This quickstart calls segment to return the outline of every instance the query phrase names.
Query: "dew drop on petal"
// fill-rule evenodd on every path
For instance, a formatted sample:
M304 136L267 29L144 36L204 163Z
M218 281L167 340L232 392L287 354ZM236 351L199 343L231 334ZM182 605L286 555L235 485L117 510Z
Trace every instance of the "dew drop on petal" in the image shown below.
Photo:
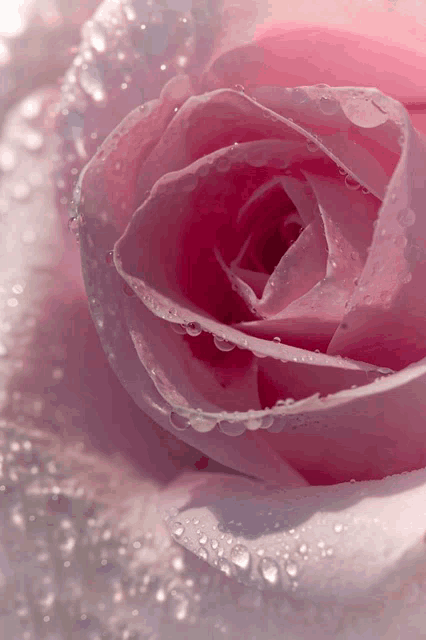
M128 297L132 297L135 296L135 292L133 290L127 282L123 282L122 286L122 290L124 294Z
M249 567L250 561L250 555L248 549L244 545L238 544L233 547L231 551L230 557L231 561L234 565L240 569L245 570Z
M106 48L106 40L104 31L102 26L98 23L94 22L92 24L89 37L91 46L99 53L105 52Z
M345 186L349 189L353 191L354 191L360 188L360 184L350 176L348 174L345 178Z
M259 570L260 574L265 581L269 585L274 586L278 583L279 577L279 569L276 561L271 558L267 557L263 557L260 561L259 566Z
M218 350L225 352L227 352L232 351L235 347L236 345L224 339L217 336L213 336L214 343Z
M235 437L243 434L246 430L244 425L240 422L233 422L225 420L221 420L218 425L221 432L228 436Z
M290 563L288 564L287 564L285 569L287 574L291 577L293 578L297 576L298 572L298 568L296 564L294 563Z
M105 256L105 261L107 265L113 266L114 264L113 255L113 251L111 250L107 252Z
M39 151L43 146L44 142L44 138L41 132L37 131L31 131L26 133L23 139L23 143L26 149L30 151Z
M182 536L185 531L185 529L182 523L178 521L177 521L173 523L171 531L172 531L172 535L179 538Z
M334 97L330 96L324 96L320 98L319 103L320 110L327 115L334 115L339 109L340 105L338 101Z
M197 552L198 557L203 560L206 561L208 560L208 551L204 547L200 547Z
M21 201L27 199L31 192L30 186L25 181L21 181L14 184L12 188L12 195L15 200Z
M20 110L21 114L25 119L30 120L35 118L41 113L42 102L39 97L29 97L21 103Z
M170 327L176 334L181 335L187 335L187 333L185 325L181 325L176 323L172 323L171 322Z
M0 170L7 172L12 170L15 168L17 160L16 159L16 154L13 149L2 145L0 148Z
M313 153L319 150L319 148L317 144L313 141L312 140L308 140L306 144L306 146L309 152Z
M212 431L217 424L217 420L213 418L209 418L199 415L201 416L192 416L190 419L190 426L198 432L201 433L206 433Z
M416 216L413 210L409 208L406 208L402 210L397 214L397 220L399 224L403 227L407 227L411 226L415 223L416 217Z
M223 572L229 578L232 574L231 566L228 561L222 558L219 561L218 566L221 572Z
M202 329L198 322L191 322L185 325L185 329L187 334L193 337L199 336L202 333Z
M177 413L172 411L169 416L169 420L171 424L176 430L181 431L188 429L191 425L191 424L188 419L183 416L182 416Z

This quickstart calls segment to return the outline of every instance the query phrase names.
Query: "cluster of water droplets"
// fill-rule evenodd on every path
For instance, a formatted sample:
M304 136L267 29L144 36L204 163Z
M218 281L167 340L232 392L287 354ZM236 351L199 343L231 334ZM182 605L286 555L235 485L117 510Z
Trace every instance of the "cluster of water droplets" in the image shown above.
M253 585L262 590L273 590L282 589L292 592L297 591L306 563L313 560L320 565L331 560L334 556L334 548L320 537L312 539L311 526L307 529L303 526L296 529L283 527L280 523L271 521L271 530L277 532L274 539L264 546L254 543L230 532L230 527L236 529L243 524L232 521L228 524L213 523L206 519L206 514L192 517L190 512L179 513L177 509L168 511L165 520L170 529L172 536L184 546L193 550L199 558L218 568L227 578L234 578L246 585ZM331 530L328 535L337 543L340 535L349 527L340 521L330 522ZM263 514L273 519L273 511ZM262 518L262 513L257 513L256 518ZM310 542L303 541L308 534Z

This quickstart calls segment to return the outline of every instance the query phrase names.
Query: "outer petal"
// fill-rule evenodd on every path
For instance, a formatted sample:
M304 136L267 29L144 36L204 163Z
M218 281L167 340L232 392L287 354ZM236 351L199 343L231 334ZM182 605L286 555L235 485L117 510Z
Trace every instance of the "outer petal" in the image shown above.
M425 471L368 483L346 484L325 488L312 487L287 490L242 478L218 475L201 478L188 473L165 490L160 504L170 531L176 540L213 566L246 585L254 585L261 590L285 592L294 602L305 601L351 605L362 609L373 598L399 598L404 585L425 571L424 531L425 527L424 493Z

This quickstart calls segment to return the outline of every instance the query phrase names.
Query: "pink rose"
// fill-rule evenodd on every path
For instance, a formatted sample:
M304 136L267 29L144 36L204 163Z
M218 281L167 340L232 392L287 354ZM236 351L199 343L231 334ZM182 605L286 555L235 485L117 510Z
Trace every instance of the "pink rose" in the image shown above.
M253 44L229 51L216 59L199 81L184 74L173 77L163 88L160 96L133 110L101 145L81 175L75 194L86 287L99 334L115 370L135 401L166 429L182 431L182 439L221 463L263 479L304 484L301 477L313 484L372 479L425 466L425 452L419 420L423 415L422 382L426 309L418 293L423 276L425 248L421 216L426 148L422 134L414 128L404 105L371 87L302 86L287 86L287 75L282 69L288 48L283 48L284 34L276 31ZM330 47L353 46L355 39L325 32L324 59ZM400 429L406 417L399 396L410 382L411 426ZM290 51L296 51L301 41L313 41L311 29L292 33ZM245 93L234 80L244 81Z
M202 631L215 638L367 638L419 638L424 624L424 469L400 476L389 474L423 468L422 298L417 294L422 265L423 116L421 32L413 53L403 45L409 24L381 13L383 31L396 34L395 48L361 36L360 24L352 32L289 25L261 33L262 7L220 7L223 31L217 31L214 55L206 45L210 22L194 11L180 15L106 2L83 31L83 46L65 77L59 109L64 174L53 179L50 172L58 163L56 92L39 92L12 112L2 140L2 211L13 211L3 252L1 354L6 355L1 450L5 452L6 514L0 549L0 567L9 592L31 576L30 591L15 594L18 607L6 634L16 637L29 615L38 635L75 631L81 638L106 631L113 637L196 638ZM94 326L89 319L75 256L53 213L53 189L57 188L57 209L67 209L68 186L88 160L75 193L73 228L79 235L85 280ZM184 468L201 468L199 456L189 445L208 455L208 473L176 475ZM94 325L110 362L127 391L120 386L100 349ZM188 76L175 74L189 52ZM178 43L190 20L184 52ZM42 147L34 147L35 133L42 134ZM138 109L142 88L147 103Z

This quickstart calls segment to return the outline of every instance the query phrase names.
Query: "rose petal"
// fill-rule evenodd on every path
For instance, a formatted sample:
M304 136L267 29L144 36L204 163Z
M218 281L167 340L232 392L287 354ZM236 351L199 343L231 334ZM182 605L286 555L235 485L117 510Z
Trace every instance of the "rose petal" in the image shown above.
M364 605L373 597L397 595L405 583L413 580L418 571L425 572L423 488L426 473L422 470L408 475L369 483L346 484L325 488L313 487L287 490L246 479L218 475L201 478L187 474L166 489L160 501L167 525L176 541L196 553L202 547L205 552L199 556L243 584L255 585L261 590L285 592L297 601L329 602ZM184 523L178 530L175 522Z
M422 213L425 190L423 172L426 155L426 142L413 128L407 115L401 112L403 147L400 161L390 182L385 200L379 214L378 220L368 258L356 289L350 301L350 307L344 320L347 329L338 331L329 347L329 352L367 360L380 365L399 369L423 356L426 348L425 337L425 325L426 311L424 297L418 294L422 289L425 272L424 247L426 243L426 227Z
M256 35L247 38L251 43L238 45L238 39L231 40L217 51L206 74L214 76L223 87L238 84L248 87L275 84L282 86L314 85L319 82L337 86L373 86L403 102L410 103L425 102L425 93L418 83L419 71L426 68L426 57L419 43L425 28L417 19L411 21L410 28L418 31L419 41L415 42L415 36L406 29L405 42L401 36L399 20L379 12L380 27L367 29L365 24L353 23L345 28L314 24L312 15L309 11L309 24L305 25L292 21L285 24L275 19L273 24L259 21ZM382 26L382 20L394 20L391 32ZM380 60L380 69L377 68L376 60ZM394 38L388 36L393 30Z
M60 171L63 184L58 199L58 210L63 210L60 199L66 197L71 200L75 177L115 127L136 107L158 98L162 88L176 75L188 72L194 85L212 50L213 28L212 7L205 7L204 11L191 12L188 5L158 6L154 12L147 3L125 4L111 0L103 0L90 21L86 22L82 30L80 47L62 82L62 94L59 109L59 128L63 140ZM28 73L27 60L24 72Z

